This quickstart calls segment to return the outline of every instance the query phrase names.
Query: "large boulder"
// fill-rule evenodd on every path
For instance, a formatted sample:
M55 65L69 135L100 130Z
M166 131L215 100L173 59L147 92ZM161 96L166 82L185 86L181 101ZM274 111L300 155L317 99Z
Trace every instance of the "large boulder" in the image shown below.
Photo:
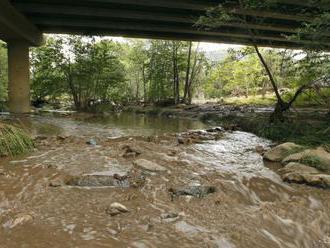
M309 166L314 167L322 171L326 172L330 172L330 154L321 147L320 147L316 149L309 149L293 154L290 155L283 159L283 161L282 161L284 164L292 162L299 162Z
M315 168L302 164L294 162L291 162L281 169L280 170L281 173L286 174L290 173L301 174L318 174L321 172Z
M282 174L282 179L287 182L293 183L306 184L312 186L323 188L330 188L330 175L324 174L318 174L298 173L288 173L283 175Z
M275 162L279 162L281 161L289 155L297 152L303 150L303 146L298 145L294 143L288 142L277 146L268 151L264 154L264 159Z

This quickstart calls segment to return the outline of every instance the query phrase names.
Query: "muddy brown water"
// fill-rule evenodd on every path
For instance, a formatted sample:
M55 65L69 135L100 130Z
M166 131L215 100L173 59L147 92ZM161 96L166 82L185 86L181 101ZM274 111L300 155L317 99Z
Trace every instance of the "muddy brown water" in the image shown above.
M23 121L33 134L41 136L37 150L29 154L13 158L0 158L0 248L25 247L132 247L140 248L151 247L243 247L330 247L330 191L299 185L283 183L275 171L281 165L264 163L261 156L255 152L255 145L269 146L271 142L248 133L240 132L225 132L220 140L187 145L178 145L174 133L190 130L207 128L204 124L194 121L141 116L137 115L120 115L106 117L84 116L67 117L39 116L29 117ZM136 187L77 187L49 184L70 176L77 176L86 174L101 175L123 175L132 170L137 170L133 164L134 157L124 157L122 148L127 146L139 150L138 159L145 159L167 168L162 172L147 172L140 170L144 178L144 183ZM199 185L215 187L217 191L204 197L180 196L174 198L170 196L169 189L174 188ZM114 201L123 204L130 211L114 216L109 215L107 210ZM91 140L96 141L96 145L85 144Z

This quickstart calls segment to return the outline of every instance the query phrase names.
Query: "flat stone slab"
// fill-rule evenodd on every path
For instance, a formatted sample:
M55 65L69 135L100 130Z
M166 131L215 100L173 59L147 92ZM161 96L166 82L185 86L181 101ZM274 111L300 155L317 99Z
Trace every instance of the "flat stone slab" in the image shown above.
M138 159L133 162L134 165L142 169L154 172L163 172L168 170L164 167L158 164L148 160L144 159Z

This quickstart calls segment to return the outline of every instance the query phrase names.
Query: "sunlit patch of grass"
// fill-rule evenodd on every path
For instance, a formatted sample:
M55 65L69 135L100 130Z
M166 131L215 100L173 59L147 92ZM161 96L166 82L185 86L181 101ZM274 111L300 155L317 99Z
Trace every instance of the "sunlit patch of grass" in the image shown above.
M34 148L34 143L31 137L22 129L11 125L0 123L0 156L12 156L28 152Z
M276 99L274 95L272 94L268 94L264 96L260 95L251 95L247 97L228 97L223 99L224 101L224 103L238 105L253 105L268 106L272 106L276 103Z

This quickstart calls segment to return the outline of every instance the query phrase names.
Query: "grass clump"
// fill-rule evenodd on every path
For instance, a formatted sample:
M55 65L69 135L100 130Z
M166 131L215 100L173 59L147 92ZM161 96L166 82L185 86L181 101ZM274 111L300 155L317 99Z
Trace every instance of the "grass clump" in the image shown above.
M11 125L5 124L0 123L0 156L12 156L28 152L34 148L34 143L31 137L22 129Z
M313 167L321 171L327 171L328 169L328 167L322 163L322 162L319 157L315 156L307 156L303 158L299 161L299 162L303 164L307 165L311 167Z

